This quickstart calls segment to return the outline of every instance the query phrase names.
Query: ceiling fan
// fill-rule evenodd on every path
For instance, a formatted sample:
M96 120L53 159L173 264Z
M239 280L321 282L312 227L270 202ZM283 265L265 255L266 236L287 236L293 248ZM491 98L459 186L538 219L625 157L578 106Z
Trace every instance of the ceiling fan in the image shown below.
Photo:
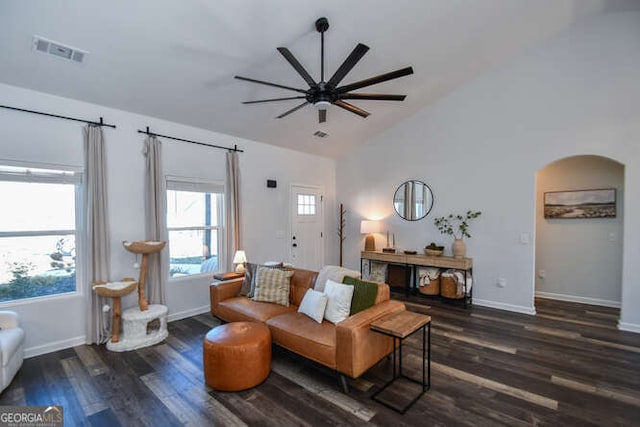
M403 101L407 95L376 94L364 93L352 93L352 91L408 75L413 74L413 67L407 67L394 71L342 86L338 86L343 79L359 61L370 48L366 45L359 43L329 80L325 82L324 67L324 34L330 26L327 18L321 17L315 21L315 28L321 35L321 79L317 83L287 48L279 46L277 49L307 83L310 87L306 90L240 76L235 76L236 79L294 91L304 95L242 102L245 104L250 104L300 99L305 99L302 103L276 117L282 118L304 107L309 104L313 104L318 109L319 123L326 122L327 114L327 107L332 104L365 118L370 115L370 113L347 102L344 100L369 100L392 101Z

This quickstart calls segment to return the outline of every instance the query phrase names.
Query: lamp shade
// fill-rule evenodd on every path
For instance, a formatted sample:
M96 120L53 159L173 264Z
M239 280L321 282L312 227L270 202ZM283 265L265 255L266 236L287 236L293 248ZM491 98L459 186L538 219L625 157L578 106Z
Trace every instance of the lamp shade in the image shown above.
M244 250L237 250L235 253L233 260L233 264L238 264L245 263L247 262L247 258Z
M380 231L380 225L379 221L371 220L362 220L361 223L360 231L362 234L366 234L377 233Z

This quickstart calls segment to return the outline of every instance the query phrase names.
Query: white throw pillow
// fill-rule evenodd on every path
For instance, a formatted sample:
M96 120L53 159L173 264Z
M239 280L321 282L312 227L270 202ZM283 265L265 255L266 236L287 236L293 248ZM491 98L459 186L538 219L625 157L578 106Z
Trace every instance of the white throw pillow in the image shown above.
M326 283L325 289L325 293L328 297L328 301L324 316L325 319L334 324L343 321L349 317L352 298L354 291L354 286L342 284L329 279Z
M327 265L322 267L318 274L314 288L317 291L323 292L324 291L327 280L332 280L338 283L342 283L344 276L348 276L356 278L360 278L361 276L360 272L353 270L348 269L343 267L331 265Z
M312 289L308 289L304 296L298 309L298 312L306 315L318 323L322 323L328 300L327 295L321 292L315 291Z

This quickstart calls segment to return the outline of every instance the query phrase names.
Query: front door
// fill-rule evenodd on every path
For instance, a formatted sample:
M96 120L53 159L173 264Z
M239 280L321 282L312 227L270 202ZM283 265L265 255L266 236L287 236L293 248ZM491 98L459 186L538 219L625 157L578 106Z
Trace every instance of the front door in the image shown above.
M320 187L292 185L290 198L292 223L290 239L290 256L292 264L297 267L318 271L324 264L323 226L323 209L322 205L323 199Z

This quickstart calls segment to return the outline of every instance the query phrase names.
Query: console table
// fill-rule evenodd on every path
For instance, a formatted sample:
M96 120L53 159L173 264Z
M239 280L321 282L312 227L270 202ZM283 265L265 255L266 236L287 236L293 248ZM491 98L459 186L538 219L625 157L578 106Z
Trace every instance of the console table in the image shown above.
M375 261L379 263L388 264L404 265L408 268L407 279L407 284L406 288L408 293L411 286L411 277L417 289L417 267L432 267L444 269L452 269L459 270L464 272L464 280L463 293L464 307L472 304L472 299L473 287L468 291L466 285L468 278L472 275L473 262L473 258L457 258L446 256L430 256L422 254L388 253L380 251L361 251L361 273L364 277L364 261L368 260L369 275L371 271L371 261Z

